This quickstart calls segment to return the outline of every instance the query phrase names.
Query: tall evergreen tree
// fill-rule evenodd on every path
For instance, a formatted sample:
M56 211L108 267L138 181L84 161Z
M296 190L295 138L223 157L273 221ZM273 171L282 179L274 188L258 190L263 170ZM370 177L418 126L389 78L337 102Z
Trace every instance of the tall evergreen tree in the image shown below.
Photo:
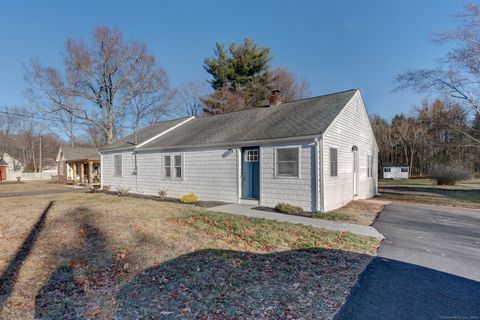
M250 39L246 38L243 42L239 44L233 43L226 49L224 44L217 43L214 52L214 56L204 59L204 69L213 77L209 82L214 90L212 94L202 101L206 105L205 112L213 114L253 107L262 101L268 98L269 92L268 84L271 78L270 63L271 59L270 48L260 46Z

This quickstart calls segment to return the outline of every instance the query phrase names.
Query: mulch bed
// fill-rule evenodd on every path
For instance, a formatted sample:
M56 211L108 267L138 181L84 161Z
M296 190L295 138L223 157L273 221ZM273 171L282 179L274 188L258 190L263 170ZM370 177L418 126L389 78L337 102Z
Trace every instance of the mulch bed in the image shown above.
M309 212L305 211L301 213L297 214L290 214L281 212L274 209L274 208L262 206L258 206L251 209L258 210L269 212L279 213L287 215L290 215L299 216L312 218L314 216L314 212Z
M0 181L0 185L9 185L20 184L24 184L27 182L21 181L2 181L1 183Z
M177 198L173 198L169 197L165 198L161 198L157 196L149 195L136 194L132 193L121 195L120 195L116 192L110 191L101 191L107 194L113 195L129 197L136 198L146 199L163 202L167 202L185 205L191 205L203 208L211 208L219 206L228 204L229 203L218 201L210 201L200 200L194 203L186 203L182 202Z

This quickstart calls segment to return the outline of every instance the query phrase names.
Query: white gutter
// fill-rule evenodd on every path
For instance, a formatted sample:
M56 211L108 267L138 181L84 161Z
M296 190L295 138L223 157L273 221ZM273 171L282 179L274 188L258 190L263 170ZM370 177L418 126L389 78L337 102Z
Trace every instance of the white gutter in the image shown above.
M195 118L193 115L192 117L190 117L176 125L164 131L145 141L135 146L135 148L138 148L152 141L169 132L181 126L191 120Z
M143 148L137 151L145 152L152 151L177 150L196 149L201 149L219 147L228 147L235 148L240 147L246 145L257 145L273 143L282 142L286 142L303 141L318 137L318 135L309 135L305 136L289 137L256 140L234 141L228 142L213 143L197 145L191 145L171 146L165 147L147 148Z

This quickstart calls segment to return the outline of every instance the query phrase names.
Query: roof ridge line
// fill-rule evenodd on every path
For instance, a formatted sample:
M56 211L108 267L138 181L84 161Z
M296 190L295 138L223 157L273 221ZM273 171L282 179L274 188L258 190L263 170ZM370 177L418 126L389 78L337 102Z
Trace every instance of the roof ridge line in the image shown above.
M319 98L337 94L345 93L351 91L356 91L360 89L358 88L352 88L350 89L344 90L321 95L304 98L284 102L279 105L280 106L291 103ZM204 118L206 117L219 116L238 112L247 111L253 110L261 108L266 108L269 106L267 105L262 105L264 106L260 106L249 108L239 110L235 110L211 115L203 115L199 117L196 118L198 119Z
M194 116L190 116L183 121L173 126L150 138L139 144L134 146L135 149L138 148L155 140L161 136L179 127L193 119L195 119L195 117Z

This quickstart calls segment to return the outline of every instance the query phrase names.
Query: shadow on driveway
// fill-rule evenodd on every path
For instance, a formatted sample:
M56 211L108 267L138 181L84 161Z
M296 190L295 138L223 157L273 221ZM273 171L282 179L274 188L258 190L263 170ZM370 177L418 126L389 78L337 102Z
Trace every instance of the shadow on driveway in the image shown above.
M478 319L480 315L480 283L476 281L412 264L376 257L368 266L361 276L358 282L352 290L347 302L334 319L338 320L343 319L468 319Z

